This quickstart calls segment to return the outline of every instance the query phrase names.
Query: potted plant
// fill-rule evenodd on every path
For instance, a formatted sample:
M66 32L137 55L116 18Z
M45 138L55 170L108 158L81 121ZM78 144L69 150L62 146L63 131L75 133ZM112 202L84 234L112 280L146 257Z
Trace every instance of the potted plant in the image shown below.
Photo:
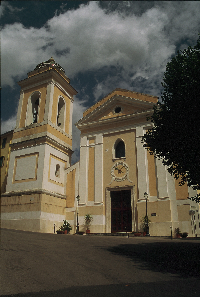
M182 234L181 232L181 237L184 238L185 238L189 235L188 234L187 232L183 232Z
M55 232L58 234L64 234L64 231L62 230L62 226Z
M58 235L59 234L69 234L72 229L71 225L65 220L63 220L63 225L56 231Z
M140 232L133 232L134 236L141 236L142 233Z
M143 236L145 236L148 232L147 231L149 230L147 230L149 227L150 222L151 222L149 218L147 217L149 216L144 215L146 216L142 217L141 222L142 224L141 225L143 232Z
M175 238L180 238L181 236L181 232L179 227L174 229L176 230L174 231L175 233Z
M90 233L90 231L89 227L93 219L92 215L88 214L86 214L84 218L86 227L86 234Z

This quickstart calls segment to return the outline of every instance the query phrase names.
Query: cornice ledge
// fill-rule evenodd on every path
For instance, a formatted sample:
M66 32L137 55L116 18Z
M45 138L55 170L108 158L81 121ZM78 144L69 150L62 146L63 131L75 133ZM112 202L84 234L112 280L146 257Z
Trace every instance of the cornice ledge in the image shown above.
M103 125L112 122L117 122L134 118L140 117L145 115L149 115L154 112L152 111L154 110L147 110L145 111L139 112L132 114L119 116L114 118L113 117L111 118L103 119L96 121L85 123L84 122L82 123L80 122L84 119L82 119L78 122L75 124L77 128L84 128L90 126L96 126L100 124Z
M1 197L5 197L18 196L26 195L39 194L45 194L59 198L64 199L66 199L66 195L60 194L56 192L52 192L44 189L33 189L31 190L16 191L6 192L2 194L1 193Z

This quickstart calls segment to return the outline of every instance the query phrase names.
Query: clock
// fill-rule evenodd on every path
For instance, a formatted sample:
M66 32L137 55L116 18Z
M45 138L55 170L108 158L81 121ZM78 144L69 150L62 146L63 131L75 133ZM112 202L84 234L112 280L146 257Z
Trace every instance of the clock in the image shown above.
M128 179L128 171L129 169L127 164L123 162L116 162L111 169L111 174L113 179L117 181L121 181L123 180Z

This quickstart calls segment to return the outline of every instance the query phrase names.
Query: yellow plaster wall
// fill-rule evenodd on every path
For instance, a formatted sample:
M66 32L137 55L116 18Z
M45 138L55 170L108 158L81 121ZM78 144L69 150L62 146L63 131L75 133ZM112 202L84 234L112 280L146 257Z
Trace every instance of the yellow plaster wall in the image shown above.
M49 213L51 213L63 215L65 214L66 199L64 199L56 197L46 194L41 194L41 211Z
M1 227L4 228L22 230L37 232L44 232L53 233L54 229L54 224L57 226L62 224L62 217L65 218L65 212L66 200L61 198L56 197L45 194L34 194L29 195L14 196L8 197L2 197L1 202L1 212L6 216L12 213L12 219L2 219L1 223ZM46 212L48 217L41 217L39 212ZM55 215L55 220L52 220L52 215ZM27 214L29 218L27 220ZM16 217L14 216L16 212ZM19 212L21 214L19 217ZM33 217L30 215L33 214Z
M76 169L75 169L71 171L67 174L66 192L66 207L74 207L75 191L75 179Z
M89 149L89 158L88 175L88 201L94 201L94 197L95 193L94 184L95 180L94 182L94 164L95 152L95 148L94 146L90 146Z
M46 98L47 84L42 84L40 87L36 86L38 87L31 88L25 91L24 92L24 96L22 106L22 110L21 114L19 128L25 127L26 114L27 110L28 103L28 99L31 95L32 93L36 91L40 91L41 93L41 99L39 115L39 119L38 121L39 123L43 121L44 117L44 113L45 107Z
M66 215L66 219L67 221L72 220L74 220L74 211L69 211L71 212L67 212ZM71 232L70 231L70 233L71 233Z
M1 204L1 209L2 213L16 212L41 211L49 213L60 214L64 214L65 204L66 206L66 201L67 200L56 197L45 194L34 194L29 195L14 196L8 197L2 197Z
M103 139L103 156L104 160L103 169L104 167L103 175L104 179L103 183L104 185L104 189L107 187L114 187L119 186L117 187L132 186L137 185L136 159L135 135L135 130L131 130L133 131L122 132L105 135ZM129 167L129 182L126 178L126 180L117 182L118 181L114 181L111 183L112 178L111 173L112 166L118 161L122 161L126 163ZM118 138L122 139L124 141L125 145L125 160L124 158L116 159L113 160L113 151L114 145L116 141ZM134 194L137 195L137 193Z
M71 146L72 146L72 140L62 133L51 126L47 124L45 125L39 126L30 128L25 130L20 131L13 134L13 139L16 139L32 135L41 133L46 131L57 137L61 140L65 142Z
M149 218L152 223L164 222L171 221L171 217L170 202L169 200L165 201L161 201L149 202L147 204L147 213ZM145 201L137 204L138 217L138 221L140 224L142 217L144 217L146 214L146 203ZM151 216L151 213L156 213L156 216Z
M79 206L78 211L79 209L79 214L80 216L84 216L85 214L98 215L102 215L103 213L103 205L99 206Z
M10 154L10 144L12 140L13 134L13 132L11 132L6 134L5 134L1 136L1 156L4 156L4 163L2 168L1 166L1 193L4 193L6 191L7 177L8 170L9 166ZM5 148L2 148L2 143L4 138L7 138Z
M31 195L23 195L19 196L3 197L1 199L1 212L4 213L20 212L35 211L39 211L40 209L41 203L41 199L40 194L35 194Z
M188 189L188 187L186 183L184 185L180 186L179 187L179 182L181 181L180 177L179 179L175 179L175 183L176 197L177 200L188 199L187 197L189 196Z
M71 101L65 94L62 90L58 89L58 88L56 85L54 88L53 102L52 111L52 116L51 120L55 125L57 124L57 120L58 104L58 100L59 96L61 96L65 99L66 115L65 127L64 131L67 133L69 133L69 128L70 110L70 105Z
M153 153L152 156L148 150L147 152L148 167L149 183L149 190L150 196L157 196L157 187L155 165L155 159Z
M191 221L191 215L189 213L190 209L190 205L189 204L187 205L178 205L177 207L178 215L178 219L180 222L183 221ZM180 230L183 231L184 233L184 230Z

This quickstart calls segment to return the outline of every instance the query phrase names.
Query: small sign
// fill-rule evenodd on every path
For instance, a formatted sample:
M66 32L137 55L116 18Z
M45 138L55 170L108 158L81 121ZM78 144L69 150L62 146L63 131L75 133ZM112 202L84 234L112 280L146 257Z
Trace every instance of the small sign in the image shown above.
M151 213L151 216L156 216L156 213Z

